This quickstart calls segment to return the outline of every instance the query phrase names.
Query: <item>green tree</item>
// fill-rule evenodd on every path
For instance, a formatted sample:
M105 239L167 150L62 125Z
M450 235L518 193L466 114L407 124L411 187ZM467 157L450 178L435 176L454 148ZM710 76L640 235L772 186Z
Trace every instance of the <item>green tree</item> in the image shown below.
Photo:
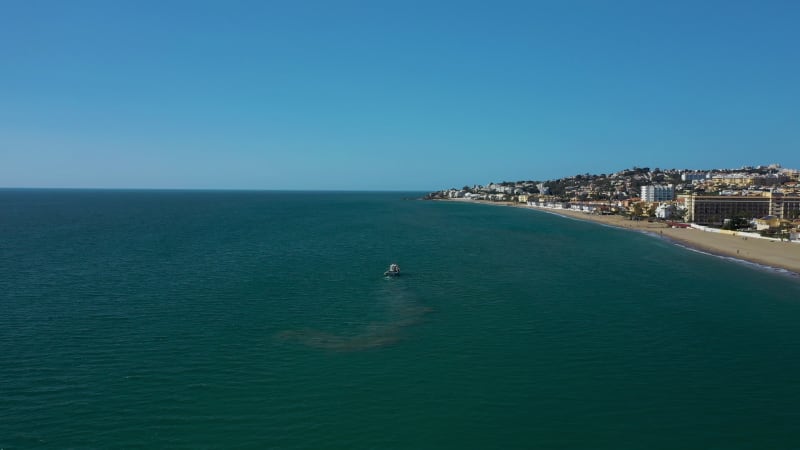
M722 228L730 230L738 230L742 229L749 228L750 224L749 220L741 213L734 213L732 218L727 219L723 220L723 224Z
M643 208L641 203L634 203L632 209L632 215L636 218L640 218L643 214Z

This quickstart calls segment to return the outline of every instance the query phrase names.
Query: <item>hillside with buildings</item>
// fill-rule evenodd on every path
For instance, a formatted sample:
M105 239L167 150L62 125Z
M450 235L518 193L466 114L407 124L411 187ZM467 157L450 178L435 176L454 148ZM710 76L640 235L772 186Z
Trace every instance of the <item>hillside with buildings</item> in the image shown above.
M595 214L622 214L633 220L648 219L662 219L737 230L759 231L763 234L787 234L792 230L797 230L800 217L800 170L782 168L778 163L768 166L744 167L737 169L685 170L636 167L609 174L582 174L555 180L503 182L453 188L430 193L427 199L466 199L478 201L510 202L521 203L533 207L577 210Z

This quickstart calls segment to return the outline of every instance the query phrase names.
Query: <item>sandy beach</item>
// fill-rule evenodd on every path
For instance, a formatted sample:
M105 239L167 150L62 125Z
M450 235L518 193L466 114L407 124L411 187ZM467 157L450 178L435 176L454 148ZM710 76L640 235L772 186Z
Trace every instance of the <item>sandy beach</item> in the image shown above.
M557 210L534 208L523 204L503 202L492 202L465 200L455 200L467 202L534 209L545 212L581 220L600 223L634 231L648 232L661 237L666 238L691 248L716 255L725 256L756 263L766 266L788 270L796 274L800 274L800 243L784 242L715 233L689 228L672 228L663 223L642 221L632 221L617 215L597 215L568 210Z

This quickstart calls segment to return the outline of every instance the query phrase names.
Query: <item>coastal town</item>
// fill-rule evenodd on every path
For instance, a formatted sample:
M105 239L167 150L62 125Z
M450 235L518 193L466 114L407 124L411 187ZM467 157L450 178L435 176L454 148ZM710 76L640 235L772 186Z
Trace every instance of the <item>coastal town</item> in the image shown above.
M534 209L572 218L655 235L699 251L769 268L781 269L800 276L800 235L800 171L773 164L768 166L742 167L738 169L685 170L636 167L609 174L583 174L553 180L504 182L447 189L426 194L425 199L511 206Z
M569 211L595 216L618 216L627 220L657 222L673 227L692 227L716 232L791 241L800 241L800 170L783 168L778 163L765 166L748 166L737 169L686 170L636 167L609 174L583 174L541 182L535 181L502 182L448 189L427 194L426 199L458 199L487 202L507 203L562 212Z

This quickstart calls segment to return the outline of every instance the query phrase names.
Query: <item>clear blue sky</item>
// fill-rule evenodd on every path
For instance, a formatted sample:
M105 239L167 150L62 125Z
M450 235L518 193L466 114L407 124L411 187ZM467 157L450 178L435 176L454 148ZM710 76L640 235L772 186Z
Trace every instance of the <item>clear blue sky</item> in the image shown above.
M218 1L51 1L19 0L0 4L0 187L73 187L430 190L501 180L547 179L587 172L605 173L633 166L710 168L777 163L796 168L800 162L800 1L550 1L546 2L454 1Z

